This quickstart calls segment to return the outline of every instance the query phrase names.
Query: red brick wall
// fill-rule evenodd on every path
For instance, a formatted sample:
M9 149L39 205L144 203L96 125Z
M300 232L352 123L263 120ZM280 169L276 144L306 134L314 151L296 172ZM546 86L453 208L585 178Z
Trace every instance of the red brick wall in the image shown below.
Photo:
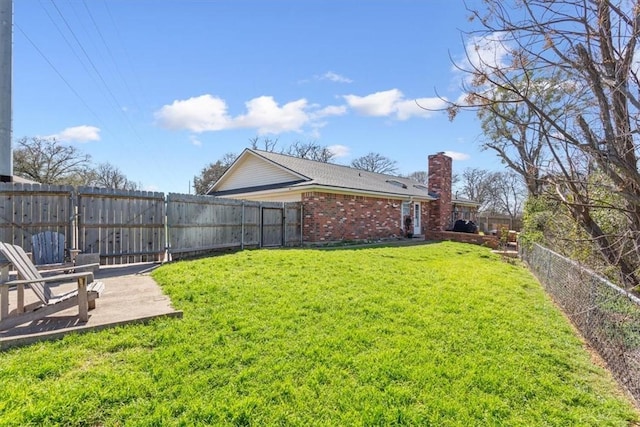
M302 193L303 213L303 241L309 243L316 243L349 240L383 239L387 238L398 237L402 235L401 222L401 200L316 192ZM423 228L427 224L429 208L426 203L422 203L422 220Z
M452 181L452 158L447 156L443 152L428 156L428 187L430 192L435 193L439 199L431 203L432 207L429 219L428 229L435 231L444 231L450 224L452 209L451 199Z

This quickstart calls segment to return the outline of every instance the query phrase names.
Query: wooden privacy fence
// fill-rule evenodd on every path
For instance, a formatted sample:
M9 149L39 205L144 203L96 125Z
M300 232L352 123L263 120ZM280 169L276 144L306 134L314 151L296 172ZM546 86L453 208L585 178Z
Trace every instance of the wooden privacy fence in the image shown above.
M32 248L31 237L39 232L49 230L62 233L67 241L72 241L72 223L74 211L72 201L74 189L70 186L18 184L0 183L0 241L18 245L30 252Z
M77 220L78 240L75 246L85 253L99 253L104 264L122 264L149 261L161 261L165 248L165 202L163 193L140 191L127 191L84 187L77 190Z
M478 226L480 231L487 233L495 230L499 230L505 228L512 230L520 231L522 228L522 219L520 218L513 219L508 216L502 215L494 215L478 214L476 223Z
M161 260L168 254L175 258L226 248L292 246L301 245L302 214L299 203L254 202L170 193L166 198L162 192L129 191L81 187L1 183L0 188L0 240L21 246L27 251L31 251L31 235L48 230L64 233L67 248L100 255L102 264L119 264Z
M296 246L301 244L301 216L300 203L257 202L169 193L167 197L167 220L169 251L173 258L202 253L218 249L231 248L288 246Z
M129 191L80 187L28 184L0 184L0 240L21 246L27 251L32 251L31 236L42 231L50 230L64 234L67 249L77 249L84 253L99 253L102 264L118 264L158 260L165 252L164 194L160 193L140 191Z

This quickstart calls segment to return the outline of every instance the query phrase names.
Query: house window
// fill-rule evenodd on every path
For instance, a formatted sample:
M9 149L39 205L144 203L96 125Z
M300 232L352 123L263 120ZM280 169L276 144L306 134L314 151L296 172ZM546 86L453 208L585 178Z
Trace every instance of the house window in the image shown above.
M411 204L411 202L408 201L402 202L401 208L400 227L400 228L404 228L404 221L405 217L410 216Z

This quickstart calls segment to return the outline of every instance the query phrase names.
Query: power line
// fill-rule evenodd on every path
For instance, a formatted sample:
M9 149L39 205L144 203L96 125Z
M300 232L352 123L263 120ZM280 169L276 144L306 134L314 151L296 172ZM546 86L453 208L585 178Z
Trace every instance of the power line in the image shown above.
M139 74L137 73L130 56L125 43L124 42L120 31L116 21L113 16L113 15L109 6L109 1L105 0L103 4L111 21L113 27L117 36L119 43L124 53L125 58L134 77L135 82L139 93L140 93L144 99L145 95L140 82ZM142 111L141 107L139 111Z
M93 73L89 69L78 53L76 49L64 33L56 21L42 2L42 0L39 1L40 5L48 17L73 54L84 69L86 73L93 81L98 88L103 91L103 95L107 96L106 95L103 89Z
M82 103L89 112L97 119L101 126L109 131L113 134L105 125L105 123L93 109L89 105L55 66L38 46L29 37L26 33L18 24L14 23L14 27L18 29L22 34L25 38L33 47L43 58L60 78L72 92Z
M97 33L114 65L117 73L122 81L124 86L130 97L133 101L137 109L141 111L140 106L132 92L123 74L120 69L116 60L105 38L98 25L85 0L83 0L83 4Z
M53 0L50 0L52 4L58 13L76 42L84 54L89 63L107 91L115 105L116 110L120 112L139 141L143 142L141 138L128 116L124 113L120 107L120 103L107 83L102 74L98 69L86 50L80 41L64 16Z

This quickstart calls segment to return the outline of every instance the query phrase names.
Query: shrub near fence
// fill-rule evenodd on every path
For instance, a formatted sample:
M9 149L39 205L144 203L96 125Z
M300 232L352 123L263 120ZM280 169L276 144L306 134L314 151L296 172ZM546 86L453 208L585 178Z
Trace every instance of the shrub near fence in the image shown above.
M539 245L535 244L530 247L520 246L521 256L540 281L547 291L597 352L603 358L618 381L640 402L640 299L573 261Z

